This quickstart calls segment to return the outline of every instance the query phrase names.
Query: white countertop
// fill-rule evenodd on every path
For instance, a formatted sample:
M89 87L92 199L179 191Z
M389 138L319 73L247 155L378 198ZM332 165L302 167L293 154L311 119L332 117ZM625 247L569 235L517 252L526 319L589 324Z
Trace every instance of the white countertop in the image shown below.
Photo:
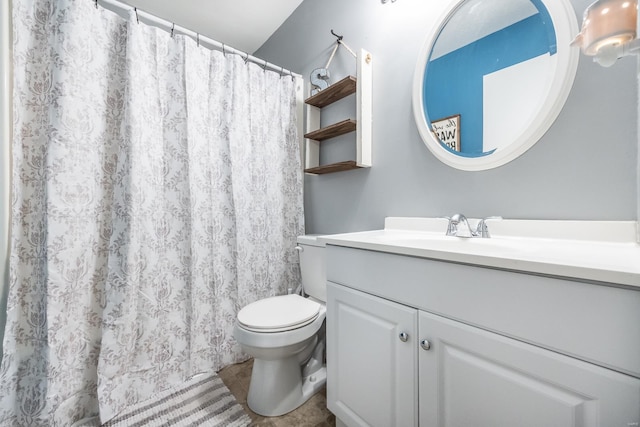
M633 286L640 288L640 245L635 241L637 223L633 221L556 221L534 220L488 220L487 225L491 234L491 238L465 238L446 236L447 220L440 218L392 218L385 219L385 229L379 230L320 236L320 240L330 245L349 247L509 270ZM469 219L469 223L475 228L478 219Z

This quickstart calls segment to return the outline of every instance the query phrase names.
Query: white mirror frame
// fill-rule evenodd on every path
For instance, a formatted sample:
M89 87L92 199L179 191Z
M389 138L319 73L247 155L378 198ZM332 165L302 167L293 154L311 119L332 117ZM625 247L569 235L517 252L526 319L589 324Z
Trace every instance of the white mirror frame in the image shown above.
M573 84L579 59L579 50L570 47L570 43L579 30L575 11L569 0L543 0L544 4L551 17L556 35L557 47L557 69L542 107L538 115L534 118L516 141L488 155L474 158L457 155L443 148L440 142L431 131L424 108L423 92L424 75L432 48L441 30L458 8L466 0L451 0L443 15L432 28L428 35L419 55L414 74L413 89L413 107L414 117L420 134L428 149L440 160L448 165L461 170L472 171L486 170L498 167L507 163L521 155L537 142L547 131L556 119L565 104Z

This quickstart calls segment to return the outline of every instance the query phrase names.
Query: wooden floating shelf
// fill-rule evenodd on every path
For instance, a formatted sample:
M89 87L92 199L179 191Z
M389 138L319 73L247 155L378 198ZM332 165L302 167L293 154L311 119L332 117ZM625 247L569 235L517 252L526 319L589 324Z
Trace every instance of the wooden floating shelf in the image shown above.
M332 138L355 131L357 128L355 120L351 119L347 119L342 121L320 129L308 133L304 135L305 138L320 141Z
M356 78L352 76L347 76L347 77L312 96L306 99L304 103L320 108L322 108L335 102L349 95L356 93Z
M304 101L306 105L305 131L304 172L310 174L323 174L372 167L372 55L364 49L360 49L357 59L356 77L348 76L309 97ZM320 146L325 144L321 141L347 134L351 132L355 133L355 159L324 165L320 165ZM323 108L350 95L355 95L356 116L352 119L347 119L321 128L321 117ZM338 110L350 108L350 105L342 105ZM345 141L352 139L346 136Z
M304 171L305 173L321 175L322 174L337 172L350 170L362 168L362 167L357 165L356 161L344 161L340 162L321 166L305 169Z

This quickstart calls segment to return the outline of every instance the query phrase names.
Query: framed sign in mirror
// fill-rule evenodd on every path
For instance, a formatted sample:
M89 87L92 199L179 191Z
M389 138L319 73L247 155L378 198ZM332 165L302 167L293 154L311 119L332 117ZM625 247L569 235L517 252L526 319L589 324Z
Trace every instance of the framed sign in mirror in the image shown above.
M440 119L436 119L431 122L432 131L437 139L447 148L456 152L461 152L460 143L460 114L451 116Z
M568 0L450 0L437 24L428 35L417 61L413 85L413 107L415 120L424 143L437 158L450 166L464 170L482 170L498 167L520 156L541 138L558 116L570 92L578 63L578 52L568 46L578 28L575 11Z

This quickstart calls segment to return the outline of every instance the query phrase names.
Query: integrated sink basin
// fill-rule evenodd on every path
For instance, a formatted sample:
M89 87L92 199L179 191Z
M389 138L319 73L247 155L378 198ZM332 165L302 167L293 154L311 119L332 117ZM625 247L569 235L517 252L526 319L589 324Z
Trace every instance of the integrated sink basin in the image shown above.
M558 221L518 220L487 220L491 238L473 238L446 236L448 221L442 218L386 218L385 229L333 235L322 237L327 244L379 251L508 270L640 287L640 246L636 241L636 221ZM470 224L475 225L478 219L469 219Z

